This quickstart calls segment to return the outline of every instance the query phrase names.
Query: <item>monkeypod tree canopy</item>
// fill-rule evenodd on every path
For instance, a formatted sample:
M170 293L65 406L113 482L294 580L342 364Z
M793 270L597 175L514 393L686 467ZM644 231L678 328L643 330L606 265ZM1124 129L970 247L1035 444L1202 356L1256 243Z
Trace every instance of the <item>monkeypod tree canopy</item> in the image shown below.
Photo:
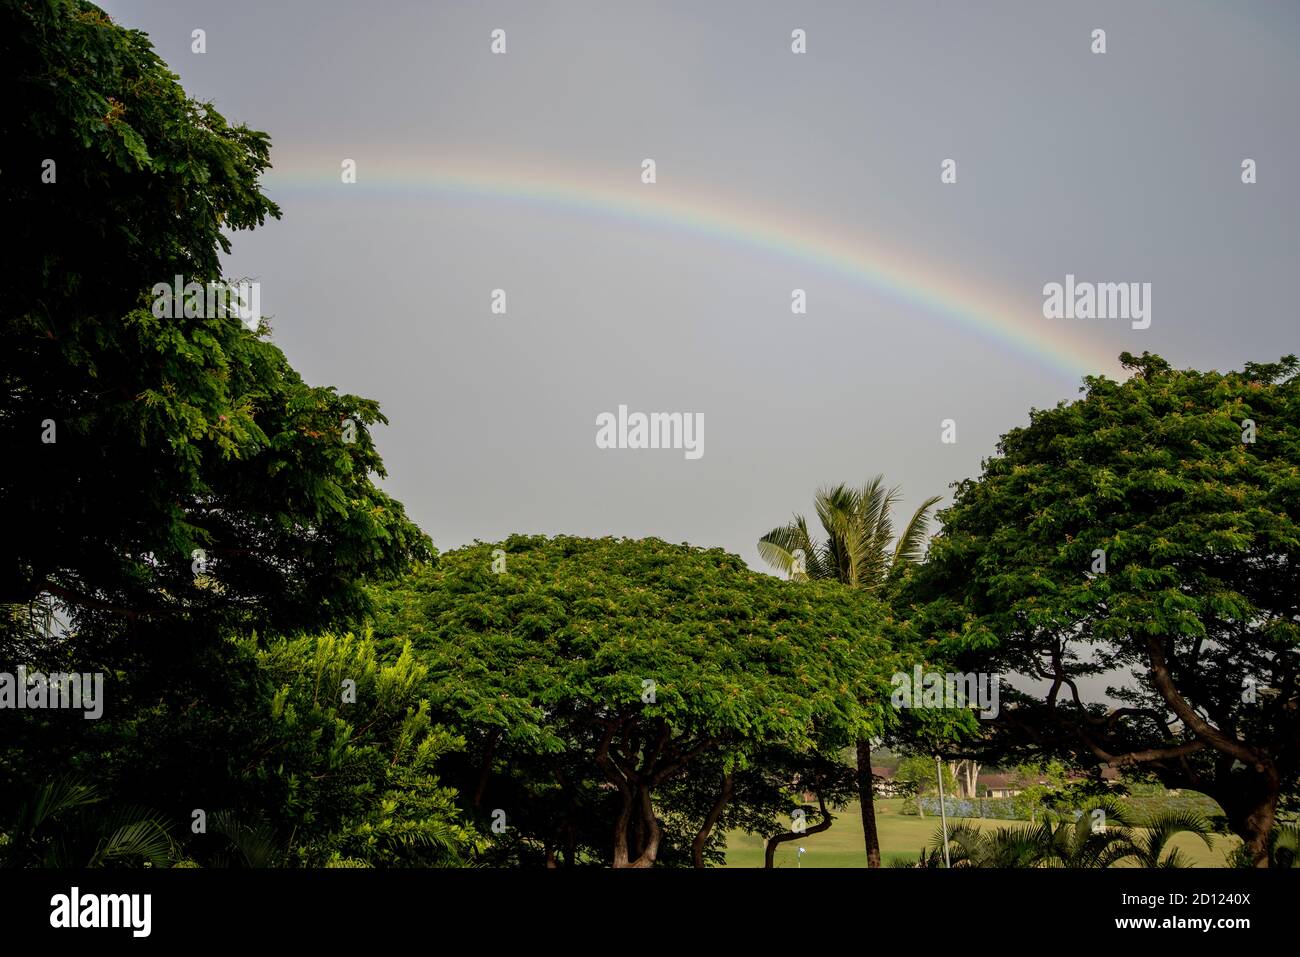
M1120 357L1135 374L1124 383L1089 377L1083 399L1031 414L1031 425L1008 432L978 480L962 482L908 594L927 633L952 638L984 670L1016 671L1048 681L1046 693L1003 710L1000 723L1022 740L1102 762L1153 770L1168 786L1200 790L1217 799L1253 863L1263 863L1279 799L1295 799L1300 763L1300 524L1300 363L1293 357L1228 373L1177 371L1155 355ZM1113 685L1108 703L1080 686L1080 679L1096 677L1091 686Z
M734 554L648 540L515 537L498 546L480 544L439 556L436 564L379 593L380 631L410 639L431 670L433 707L501 747L485 751L485 773L509 774L512 761L549 754L572 774L588 774L618 796L610 841L614 866L653 864L662 836L654 799L665 782L721 755L737 759L772 744L802 752L842 747L892 721L889 676L898 669L897 657L882 636L883 616L874 600L831 584L786 582L751 571ZM502 807L507 819L526 817L527 808Z

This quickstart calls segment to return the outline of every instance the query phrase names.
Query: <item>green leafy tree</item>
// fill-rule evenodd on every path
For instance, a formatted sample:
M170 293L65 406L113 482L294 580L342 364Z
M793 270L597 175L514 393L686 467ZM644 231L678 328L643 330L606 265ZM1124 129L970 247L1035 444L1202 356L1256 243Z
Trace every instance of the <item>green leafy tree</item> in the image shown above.
M336 750L323 757L287 733L263 667L277 663L222 640L230 632L299 633L359 618L368 608L361 580L394 575L431 553L429 541L373 481L384 472L370 429L384 420L375 401L305 384L270 338L266 320L253 316L252 330L222 309L160 308L156 285L219 283L232 235L280 215L259 184L271 158L267 134L228 123L212 106L189 98L142 33L121 28L97 7L77 0L0 1L0 69L8 94L0 108L0 132L6 145L0 202L9 241L0 269L6 292L0 365L0 440L14 464L0 475L0 503L8 522L0 554L0 669L104 671L107 705L103 722L65 721L63 714L15 715L0 746L0 821L12 821L8 859L23 864L50 859L44 845L79 849L70 862L159 861L164 820L185 820L193 807L215 808L212 835L227 843L214 857L247 866L336 859L372 862L454 860L465 842L442 814L455 797L433 783L429 766L454 739L411 715L414 750L339 729L342 716L294 705L301 732L329 739ZM96 784L92 796L48 778L50 767L66 767ZM354 782L316 803L284 805L350 778ZM105 843L82 854L81 836L98 834ZM279 771L297 766L303 774L291 789ZM159 806L158 819L132 805Z
M1035 823L1048 810L1055 807L1058 799L1068 786L1068 770L1063 762L1050 759L1042 759L1022 763L1014 767L1011 774L1019 789L1019 793L1011 801L1018 815Z
M878 475L859 489L842 484L818 490L813 503L825 537L817 541L811 536L806 518L797 514L789 524L772 530L759 540L758 553L768 563L794 580L829 580L870 591L879 590L889 578L923 557L931 510L941 500L937 495L922 502L899 534L894 536L892 510L900 499L899 488L887 489Z
M843 484L818 490L813 503L825 537L819 541L813 539L805 516L796 514L790 524L774 529L758 540L759 555L769 564L794 580L822 580L877 593L923 556L931 511L940 499L937 495L927 499L920 505L895 539L892 512L899 499L899 489L886 489L882 476L876 476L859 489ZM874 780L871 761L871 741L865 737L855 743L857 776L866 851L869 867L882 866L874 809Z
M1111 866L1133 851L1123 809L1113 800L1100 800L1068 815L1049 815L1040 822L983 829L969 821L959 821L949 830L949 858L953 867L1001 868L1043 867L1102 868ZM943 866L943 829L937 829L927 855L923 851L922 866L931 867ZM1093 813L1095 809L1106 813L1105 825L1099 825Z
M11 819L0 819L0 866L130 866L136 864L223 867L452 866L466 862L487 846L458 807L456 792L442 783L438 768L464 741L434 722L421 692L428 675L409 648L395 647L382 656L369 636L327 635L289 640L240 639L224 661L237 676L220 690L229 700L229 711L187 694L132 710L131 720L119 719L69 758L86 773L61 776L34 789ZM94 760L93 746L112 751L112 760ZM141 807L145 798L157 811Z
M484 846L484 841L462 817L454 790L441 783L435 766L464 741L433 722L428 701L421 695L428 672L408 646L381 657L372 638L348 633L274 642L262 650L245 643L274 692L260 736L242 747L255 758L247 773L262 780L271 814L265 826L246 814L219 819L217 832L240 850L246 861L273 863L276 855L259 850L273 844L272 830L284 836L284 859L305 866L447 866L465 862Z
M1073 868L1107 868L1124 859L1134 847L1129 815L1117 800L1102 797L1067 814L1048 812L1033 831L1039 848L1039 863L1043 866Z
M469 740L469 758L456 781L482 817L500 809L507 828L502 838L548 851L568 840L590 839L575 855L623 867L656 864L664 845L664 823L688 817L706 847L719 819L706 809L747 798L753 775L728 793L726 775L769 768L765 748L810 762L814 754L832 754L860 736L876 732L889 717L888 679L898 662L882 632L882 612L872 601L828 585L793 586L749 570L737 556L657 541L515 536L498 546L480 544L449 553L403 582L379 588L377 633L410 642L429 671L432 708ZM688 775L709 789L673 805L680 779ZM695 841L681 830L672 841L684 856ZM766 828L782 807L766 806ZM604 833L592 837L593 820Z
M997 724L1008 740L1096 765L1134 766L1154 773L1167 787L1201 791L1218 801L1254 864L1267 866L1268 842L1280 801L1294 800L1300 768L1300 656L1300 561L1300 364L1294 356L1232 372L1176 371L1156 355L1120 357L1134 374L1124 383L1090 376L1082 399L1031 413L1030 425L1007 433L979 479L961 482L927 559L904 587L923 634L962 647L972 667L1026 674L1045 682L1046 691L1005 701ZM1109 702L1085 701L1081 679L1102 676L1113 682Z
M74 629L120 629L141 620L217 624L295 629L322 626L365 611L360 578L396 573L427 552L427 540L371 478L384 472L369 429L384 420L375 402L304 383L261 328L252 332L233 316L155 316L153 287L178 277L201 284L223 280L219 256L230 249L228 231L252 228L280 212L259 188L271 152L267 134L228 123L212 106L189 98L140 32L120 28L93 4L74 0L28 3L0 2L0 65L7 94L0 112L0 136L7 145L0 202L9 241L0 268L5 295L4 349L0 351L0 440L13 461L0 478L0 505L8 523L0 558L0 602L24 605L51 596L63 606Z

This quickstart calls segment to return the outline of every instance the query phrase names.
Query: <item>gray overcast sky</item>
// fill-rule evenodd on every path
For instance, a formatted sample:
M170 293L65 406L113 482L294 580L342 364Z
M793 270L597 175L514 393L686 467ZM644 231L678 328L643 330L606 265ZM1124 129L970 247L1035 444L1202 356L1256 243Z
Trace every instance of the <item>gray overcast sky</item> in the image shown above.
M1179 366L1228 368L1294 351L1299 253L1300 4L1239 2L1003 3L257 2L109 2L103 7L121 24L144 30L191 94L273 137L275 170L267 183L285 218L236 237L229 274L258 278L276 341L309 381L380 399L392 425L377 434L394 492L441 549L518 532L648 535L735 551L757 567L757 536L809 505L815 486L882 473L905 489L905 508L976 472L1002 432L1027 420L1028 409L1075 397L1083 371L1115 373L1121 349L1157 351ZM1070 273L1085 281L1152 283L1152 327L1134 331L1125 320L1045 320L1042 287ZM704 412L706 452L597 450L594 417L622 403L634 410ZM883 278L835 265L840 260L881 264ZM508 315L488 312L492 289L507 290ZM808 315L791 315L791 289L807 290ZM940 420L957 420L957 444L940 443ZM1258 184L1240 183L1244 157L1258 162ZM357 160L358 183L340 183L342 159ZM807 54L790 53L792 29L807 30ZM957 160L957 184L940 183L940 162ZM657 160L657 184L639 182L645 157ZM490 53L492 29L506 30L507 54ZM1107 53L1090 52L1092 29L1106 30ZM192 30L206 30L207 53L191 53Z

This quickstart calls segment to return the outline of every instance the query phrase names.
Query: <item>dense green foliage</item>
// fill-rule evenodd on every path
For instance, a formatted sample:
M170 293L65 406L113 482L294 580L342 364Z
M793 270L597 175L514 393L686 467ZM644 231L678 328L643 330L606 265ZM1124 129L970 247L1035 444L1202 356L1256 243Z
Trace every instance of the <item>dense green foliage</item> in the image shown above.
M189 98L142 33L123 29L85 0L0 0L0 133L5 144L0 197L9 244L0 271L6 295L0 369L0 442L10 455L0 476L0 670L102 672L106 684L102 722L65 709L0 712L0 862L7 866L437 866L473 863L703 866L721 861L728 830L763 835L770 867L777 844L832 826L833 812L859 796L869 863L879 866L871 786L871 742L900 743L913 758L897 777L924 791L933 754L973 748L997 761L1057 759L1052 786L1033 784L1023 798L1035 815L1094 800L1101 785L1066 773L1108 762L1213 796L1244 843L1240 864L1293 866L1297 831L1276 818L1300 799L1300 527L1300 364L1294 357L1229 373L1177 372L1156 356L1123 357L1136 374L1125 383L1090 377L1083 399L1033 414L1030 426L1008 432L978 479L963 482L924 563L930 498L895 536L890 512L898 497L878 480L818 492L819 542L801 516L761 538L760 555L792 580L754 574L733 554L650 540L514 537L441 555L374 481L385 473L370 428L385 421L375 401L304 383L256 316L161 314L152 305L156 284L219 282L232 234L280 215L259 184L270 163L270 139ZM955 832L960 866L1178 866L1169 837L1207 832L1199 815L1163 816L1140 834L1118 816L1105 836L1050 812L1027 828ZM961 705L941 711L891 707L891 675L941 663L1045 679L1046 694L1008 696L995 726L982 725ZM1107 675L1122 708L1084 701L1078 681Z
M75 0L0 3L0 65L8 92L0 121L6 154L0 199L10 248L0 265L6 296L0 370L0 441L14 459L0 478L0 505L9 527L0 556L0 601L25 604L45 595L59 599L78 623L191 615L196 620L292 628L325 625L363 610L358 578L397 571L428 548L424 537L370 479L383 468L366 427L383 420L375 402L304 384L277 347L233 317L157 318L150 306L155 282L221 280L219 252L230 248L225 230L249 229L280 212L261 192L258 179L269 164L268 136L227 122L209 105L190 100L141 33L116 27L96 6ZM344 419L355 422L356 442L343 441ZM45 159L53 160L54 182L46 182ZM196 574L195 549L205 558Z
M977 480L963 481L909 593L924 631L966 650L970 662L983 670L1024 673L1048 681L1048 691L1004 706L1000 727L1040 752L1069 754L1085 762L1142 766L1171 787L1195 789L1214 796L1258 863L1263 861L1279 798L1296 795L1300 770L1300 713L1297 707L1300 631L1300 380L1295 357L1230 373L1175 371L1156 356L1122 357L1136 375L1123 383L1089 377L1083 399L1033 413L1030 426L1009 431ZM1123 708L1087 702L1077 689L1080 677L1107 675Z
M461 789L481 812L504 810L509 833L542 850L625 863L651 864L658 856L663 828L656 810L675 780L700 768L713 768L703 779L719 793L728 772L798 767L812 756L834 754L861 735L877 733L889 722L888 681L897 659L882 634L882 614L872 601L832 585L786 583L749 571L736 556L649 540L514 537L499 546L480 545L449 553L407 581L380 590L377 633L410 642L430 671L432 707L469 739L472 756ZM697 825L706 800L680 795ZM735 794L774 790L746 780Z
M359 620L366 610L362 579L396 574L431 552L427 539L372 479L384 471L368 427L384 421L375 402L304 383L268 335L218 311L188 316L152 308L155 283L218 281L230 231L252 228L279 213L258 182L269 163L270 140L189 98L142 33L117 27L100 9L78 0L0 1L0 67L8 94L0 108L0 136L5 144L0 201L8 241L0 275L6 292L0 357L0 441L7 453L0 489L6 531L0 551L0 670L102 672L104 718L89 722L73 711L4 711L0 751L0 838L10 862L154 862L175 857L158 838L163 821L179 843L195 807L246 845L274 832L283 860L417 863L450 860L474 844L449 818L449 794L435 785L428 765L451 741L409 701L380 697L381 715L349 734L346 714L300 698L285 669L297 646L260 657L228 640L231 635L296 633ZM395 709L417 709L397 723Z
M382 658L369 636L327 636L274 641L262 648L248 638L229 649L230 675L200 697L184 695L132 708L131 718L97 724L77 745L61 747L76 773L6 794L7 802L22 798L0 821L0 861L10 865L80 866L193 864L235 867L300 866L430 866L462 863L485 846L457 809L455 792L440 783L433 765L463 742L432 722L428 701L420 696L427 674L408 648Z
M293 835L285 854L301 865L442 865L460 862L481 846L481 840L460 822L453 789L442 786L433 770L436 760L464 743L431 721L429 703L420 694L427 671L405 647L389 660L380 660L370 637L328 635L275 643L263 650L247 648L274 689L267 719L257 739L243 744L250 757L266 752L275 758L251 764L279 832Z

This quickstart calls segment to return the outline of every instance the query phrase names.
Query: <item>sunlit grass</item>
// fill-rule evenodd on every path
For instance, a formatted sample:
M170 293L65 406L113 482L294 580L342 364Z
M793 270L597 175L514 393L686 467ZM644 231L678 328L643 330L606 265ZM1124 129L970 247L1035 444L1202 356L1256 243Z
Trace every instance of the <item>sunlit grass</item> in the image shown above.
M782 844L775 855L775 867L797 867L797 847L806 848L798 867L866 867L861 818L858 805L855 801L836 814L834 825L827 831ZM876 801L877 828L885 867L895 859L914 863L923 847L929 846L941 822L934 816L920 817L901 814L902 798L893 798ZM1214 850L1209 850L1195 835L1179 834L1170 842L1197 867L1226 867L1225 856L1240 843L1236 836L1213 836ZM739 833L728 834L727 867L763 867L763 839ZM1018 823L1010 821L984 820L975 822L986 829Z

